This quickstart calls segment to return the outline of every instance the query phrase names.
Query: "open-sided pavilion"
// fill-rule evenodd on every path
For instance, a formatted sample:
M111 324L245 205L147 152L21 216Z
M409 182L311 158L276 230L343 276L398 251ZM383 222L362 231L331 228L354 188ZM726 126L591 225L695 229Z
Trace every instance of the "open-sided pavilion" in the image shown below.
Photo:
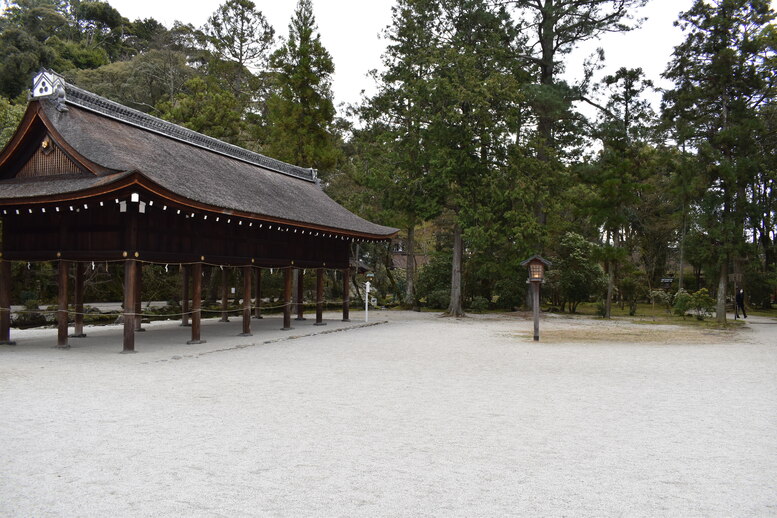
M250 334L252 287L259 302L262 267L284 269L284 328L291 328L292 271L317 270L317 323L321 323L324 269L342 269L344 286L343 319L348 317L351 242L358 241L389 241L397 230L372 223L353 214L327 196L321 188L315 171L278 161L145 114L68 84L60 75L43 70L34 79L29 105L18 130L0 155L0 216L2 220L2 248L0 252L0 343L10 343L11 261L51 261L57 263L58 293L58 347L68 347L68 277L75 264L75 337L83 334L83 287L85 266L94 261L122 261L124 266L124 351L134 351L134 332L140 328L140 295L143 263L184 264L184 324L191 315L191 343L201 342L202 264L238 267L243 270L243 334ZM191 280L191 309L187 307Z

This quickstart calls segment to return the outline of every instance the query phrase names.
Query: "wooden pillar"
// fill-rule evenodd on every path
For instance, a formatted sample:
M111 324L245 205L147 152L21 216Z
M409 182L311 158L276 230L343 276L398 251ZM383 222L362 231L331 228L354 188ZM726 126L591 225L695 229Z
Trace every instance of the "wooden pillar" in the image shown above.
M57 313L58 335L57 347L65 349L69 348L68 339L68 280L70 265L69 261L60 260L58 266L58 309Z
M75 272L74 301L75 312L74 321L74 333L70 335L70 337L77 338L82 338L87 336L83 331L84 323L84 286L86 267L87 267L86 263L80 263L76 263Z
M255 292L256 302L254 312L254 318L258 319L262 319L261 310L260 303L261 305L261 282L262 272L261 268L257 268L255 272Z
M221 272L221 277L222 299L221 304L222 314L219 322L229 322L228 313L227 314L228 306L228 287L227 270L222 267Z
M540 286L541 282L537 281L531 282L532 286L533 300L533 333L534 331L533 337L534 341L539 341L539 329L540 307Z
M316 321L314 325L318 326L327 325L323 321L323 305L324 283L324 268L318 268L316 272Z
M351 272L349 267L343 270L343 322L350 322L349 316L350 296L350 276Z
M192 324L189 323L189 298L190 300L189 292L191 268L189 265L184 265L182 271L182 322L180 325L184 327L188 327Z
M141 262L136 262L136 282L135 287L136 291L134 312L135 314L135 332L143 332L146 330L142 328L142 280L143 266Z
M245 266L242 268L243 274L243 329L240 336L252 336L250 325L251 317L251 280L252 266Z
M10 339L11 305L11 262L9 261L0 259L0 345L16 345L16 342Z
M136 289L137 279L137 264L135 260L125 259L124 284L124 308L123 325L124 329L123 338L123 353L135 353L134 345L135 341L135 320L134 316L136 304L137 288Z
M202 263L193 263L191 272L192 278L192 307L191 330L191 340L187 341L187 344L199 344L207 342L201 339L201 313L202 291Z
M304 315L304 269L300 268L297 271L297 289L296 296L297 316L295 320L300 321L305 320Z
M292 329L291 324L291 314L292 292L292 280L293 268L289 267L284 269L284 291L283 298L284 302L283 315L283 326L282 330L288 330Z
M140 205L129 204L125 229L125 245L126 249L123 254L126 258L125 263L124 290L124 338L123 353L135 353L135 331L137 326L136 317L139 302L138 269L138 264L136 260L130 258L138 256L138 214L135 207Z

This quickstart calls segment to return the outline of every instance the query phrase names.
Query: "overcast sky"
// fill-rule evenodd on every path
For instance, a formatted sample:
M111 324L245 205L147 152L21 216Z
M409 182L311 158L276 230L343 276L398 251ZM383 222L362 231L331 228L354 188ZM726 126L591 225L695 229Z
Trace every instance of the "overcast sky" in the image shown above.
M373 91L373 81L365 76L369 70L380 66L380 57L385 47L385 41L380 36L391 20L391 10L394 0L313 0L314 11L323 43L333 57L335 63L334 88L336 103L356 103L362 90ZM625 34L611 34L598 41L589 42L568 57L566 77L572 81L581 76L583 60L600 46L605 50L607 67L601 74L611 72L623 66L632 68L642 67L648 78L653 80L657 86L670 86L661 82L659 77L670 57L673 47L682 41L682 31L672 25L680 12L689 8L693 0L649 0L648 5L633 14L639 18L646 18L641 28ZM200 27L223 0L108 0L128 19L153 17L169 27L176 19ZM279 35L287 35L289 22L297 0L255 0L258 9L262 11Z

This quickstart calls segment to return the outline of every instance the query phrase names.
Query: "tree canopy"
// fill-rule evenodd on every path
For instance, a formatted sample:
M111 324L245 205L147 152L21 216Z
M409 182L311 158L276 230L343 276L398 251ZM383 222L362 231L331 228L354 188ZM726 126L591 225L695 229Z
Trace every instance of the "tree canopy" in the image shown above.
M663 77L671 82L658 107L649 102L656 77L646 77L639 56L603 75L594 67L568 62L571 50L606 33L628 31L640 25L639 11L647 0L396 0L384 37L387 44L381 63L364 63L375 82L374 94L347 108L333 105L334 59L322 42L313 0L298 0L286 34L279 36L252 0L225 0L201 28L177 22L168 28L151 17L130 21L104 0L12 0L0 16L0 141L7 142L23 112L31 77L42 67L52 68L83 88L205 134L320 172L322 189L357 213L403 229L395 251L363 246L354 252L376 269L378 292L414 308L426 304L459 316L468 308L514 308L525 303L526 287L521 261L537 252L555 260L544 299L559 309L576 310L581 303L599 301L606 317L615 303L631 305L671 282L669 291L706 289L717 298L718 318L725 319L725 303L735 287L745 287L753 304L769 307L777 289L775 225L777 166L777 111L775 93L777 30L769 0L696 0L675 22L685 35L667 63ZM584 78L575 85L561 79L561 71L579 66Z

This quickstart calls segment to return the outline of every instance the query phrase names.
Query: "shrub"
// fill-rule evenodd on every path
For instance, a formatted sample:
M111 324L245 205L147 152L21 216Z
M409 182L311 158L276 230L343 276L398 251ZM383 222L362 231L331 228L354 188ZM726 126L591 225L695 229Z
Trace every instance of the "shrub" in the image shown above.
M579 302L586 301L596 294L603 292L607 284L606 276L595 258L595 246L579 234L568 232L562 238L559 244L558 253L559 257L556 262L556 267L560 272L558 282L558 288L563 299L569 303L570 313L574 313Z
M707 288L702 288L690 296L690 305L695 315L698 320L703 320L707 317L710 317L715 307L715 301L709 294Z
M470 309L475 312L482 312L486 311L489 307L489 301L485 297L479 296L475 296L470 304Z
M607 314L605 301L602 299L598 299L596 305L596 314L602 318L606 317L606 313Z
M691 306L691 295L684 290L680 290L674 295L673 308L674 314L680 316L685 317L685 314L690 310Z
M658 304L666 309L667 313L671 313L672 305L672 296L667 291L661 290L651 290L649 293L650 300L653 305Z
M621 283L621 292L625 301L629 303L629 315L632 316L636 315L637 309L637 302L645 297L647 290L644 277L639 272L633 271L624 277Z
M24 312L17 315L13 324L18 328L23 329L28 328L46 326L48 322L44 314L36 312Z
M415 287L418 299L426 299L428 304L433 307L442 307L447 308L449 301L449 296L447 296L444 304L440 305L439 300L442 296L440 292L450 291L450 256L442 253L438 253L432 256L430 263L419 269L418 276Z
M445 309L449 306L450 302L450 290L446 289L441 289L431 292L427 297L427 303L428 307L436 309Z

